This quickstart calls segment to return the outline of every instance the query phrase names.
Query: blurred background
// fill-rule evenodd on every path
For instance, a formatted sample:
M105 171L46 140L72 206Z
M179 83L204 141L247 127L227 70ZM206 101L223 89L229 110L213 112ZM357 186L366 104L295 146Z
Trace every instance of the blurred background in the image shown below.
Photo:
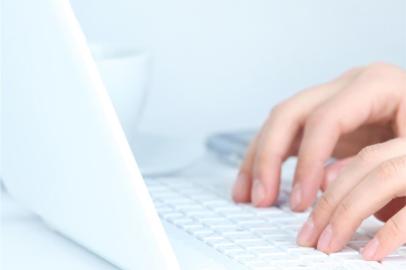
M406 67L406 0L368 0L354 1L348 0L334 1L312 0L304 1L248 0L146 0L70 0L89 40L93 42L122 42L135 44L149 52L152 58L152 76L149 87L149 96L140 129L172 135L204 137L212 132L238 128L257 128L265 119L273 105L303 88L328 80L351 67L377 61L385 61Z

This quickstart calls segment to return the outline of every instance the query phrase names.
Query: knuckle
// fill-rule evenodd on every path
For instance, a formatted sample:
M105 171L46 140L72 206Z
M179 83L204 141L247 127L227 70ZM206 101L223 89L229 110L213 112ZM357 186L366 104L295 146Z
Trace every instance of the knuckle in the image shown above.
M397 160L397 162L399 170L406 171L406 156L401 156L403 157L399 157Z
M255 160L254 169L254 176L259 179L261 179L265 176L267 168L269 167L270 163L269 156L264 153L259 153L256 158Z
M379 166L377 170L377 175L379 179L385 180L389 180L394 179L394 175L395 176L400 172L401 168L401 162L400 162L397 160L388 160L390 161L386 161Z
M363 72L363 76L370 78L373 77L385 75L389 70L393 69L393 66L387 63L383 62L374 62L367 65Z
M333 130L335 134L340 134L344 128L342 119L337 116L337 108L330 104L325 104L318 108L312 113L309 116L305 123L305 129L316 130L322 130L324 129Z
M360 79L366 83L368 82L372 82L377 80L377 78L391 78L392 80L396 78L404 78L404 72L398 67L394 65L388 63L382 62L375 62L366 66L360 74Z
M327 195L322 195L324 196L321 196L317 204L314 212L315 214L315 216L317 216L321 214L330 213L334 207L333 198Z
M355 207L349 199L345 199L338 205L332 216L331 220L331 224L337 228L342 227L345 223L345 227L353 229L355 229L360 226L363 219L360 209Z
M289 108L292 108L291 103L290 101L285 101L283 102L278 104L273 107L269 115L267 120L268 124L273 123L279 125L284 125L284 124L292 122L294 116L292 114L295 110Z
M398 137L394 139L392 139L393 142L397 144L401 147L405 147L406 149L406 137Z
M305 126L309 128L316 127L323 123L328 123L330 118L330 114L329 113L326 109L322 108L318 108L320 109L317 109L309 115L308 119L306 121Z
M386 226L387 224L387 231L391 236L391 238L397 238L401 237L404 233L403 230L404 230L403 228L395 218L393 218L388 220Z
M284 101L274 106L271 111L270 115L271 117L275 117L286 114L289 111L290 103L289 101Z
M367 65L367 69L372 70L377 70L379 71L388 69L393 67L393 65L388 63L384 61L377 61L370 63Z
M360 151L356 157L357 161L358 161L361 163L368 163L372 162L378 158L379 158L379 153L381 148L382 147L378 144L374 145L371 145L364 148Z
M333 218L336 219L341 220L345 220L349 221L353 219L356 215L354 214L353 207L351 207L351 204L346 200L343 201L343 202L339 204L336 210Z
M365 67L363 66L357 66L359 67L354 67L348 70L342 74L340 78L346 78L350 77L350 78L357 75L365 69Z
M395 65L390 64L383 62L375 62L366 66L361 72L357 80L363 83L368 84L373 84L380 80L398 81L405 82L406 78L405 72L400 68Z

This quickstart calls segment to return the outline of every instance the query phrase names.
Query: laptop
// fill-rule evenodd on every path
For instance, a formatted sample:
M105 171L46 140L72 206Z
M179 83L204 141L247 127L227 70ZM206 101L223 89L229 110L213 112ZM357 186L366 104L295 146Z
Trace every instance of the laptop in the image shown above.
M10 194L40 216L52 229L120 269L178 270L185 269L404 269L406 265L406 247L402 248L380 263L363 261L358 251L373 235L374 226L368 224L359 229L345 249L329 256L312 248L298 247L295 242L296 234L308 213L292 213L284 201L288 191L282 191L280 205L264 209L256 209L248 205L235 205L216 188L201 181L177 178L161 178L143 179L88 47L84 36L67 0L3 0L2 67L2 152L4 185Z

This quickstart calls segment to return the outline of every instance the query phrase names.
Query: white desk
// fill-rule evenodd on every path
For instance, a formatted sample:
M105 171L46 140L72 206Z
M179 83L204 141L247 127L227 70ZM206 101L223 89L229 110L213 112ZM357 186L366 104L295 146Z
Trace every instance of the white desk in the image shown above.
M44 270L69 270L73 269L78 270L87 270L91 269L106 270L116 269L116 268L85 250L85 249L77 245L57 234L48 227L37 217L16 203L10 196L3 192L1 201L2 205L1 221L2 253L2 262L0 269L5 270L39 269ZM198 176L210 178L223 179L227 179L227 181L218 181L222 184L231 185L235 170L222 165L209 156L206 156L184 171L179 175L186 176Z
M43 270L54 269L58 269L62 270L69 269L85 270L92 269L109 270L115 268L95 257L85 250L66 239L55 233L50 229L37 217L14 202L7 194L2 193L2 211L1 215L2 223L1 227L2 247L2 264L0 268L4 270L43 269Z

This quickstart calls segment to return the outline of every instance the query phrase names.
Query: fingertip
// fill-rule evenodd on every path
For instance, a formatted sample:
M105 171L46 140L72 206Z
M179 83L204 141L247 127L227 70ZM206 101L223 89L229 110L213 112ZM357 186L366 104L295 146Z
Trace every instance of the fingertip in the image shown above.
M321 187L324 176L325 178L324 166L322 162L316 163L310 163L305 160L299 160L296 170L294 180L294 184L290 200L291 204L291 209L296 212L302 212L307 210L314 202L316 198L317 194Z
M384 225L376 234L373 239L369 241L363 250L362 255L364 259L369 260L378 261L383 259L387 256L406 243L406 206L400 210L384 224Z
M308 219L303 225L298 233L296 241L299 246L310 247L316 246L315 245L316 240L317 242L317 233L312 217L309 217Z
M258 179L255 179L252 186L251 195L252 202L254 206L260 207L264 206L264 201L266 198L266 192L265 187L262 182Z
M290 198L290 206L292 211L297 212L303 212L307 210L313 203L316 198L317 192L317 190L315 191L303 185L304 184L299 182L294 185Z
M253 178L251 194L251 200L254 206L259 207L266 207L272 205L277 200L279 191L280 183L280 175L281 171L282 159L278 156L272 155L265 158L258 158L256 162L252 172Z
M323 231L321 234L317 243L317 249L326 253L330 253L330 248L333 236L333 231L332 226L330 223Z
M292 191L290 198L290 206L293 211L299 211L300 207L301 209L302 197L302 192L300 183L296 183L293 188Z
M232 197L234 201L238 203L247 202L251 199L249 197L250 191L250 187L249 183L248 178L244 173L239 173L233 187L232 193Z
M335 162L326 166L325 171L325 175L322 186L322 190L325 191L333 181L335 181L339 175L343 170L351 161L354 158L352 157L348 158L346 158Z
M379 240L375 237L370 241L369 241L365 247L361 250L362 257L366 260L377 260L376 256L379 248L380 244Z
M312 115L311 115L305 125L303 138L300 147L298 157L298 161L295 173L295 183L301 182L302 188L302 196L300 204L293 209L296 211L300 211L308 208L313 202L316 196L317 192L322 186L325 175L325 163L330 157L339 136L336 129L330 125L330 114L325 115L322 110L319 110ZM321 119L317 119L320 115Z

